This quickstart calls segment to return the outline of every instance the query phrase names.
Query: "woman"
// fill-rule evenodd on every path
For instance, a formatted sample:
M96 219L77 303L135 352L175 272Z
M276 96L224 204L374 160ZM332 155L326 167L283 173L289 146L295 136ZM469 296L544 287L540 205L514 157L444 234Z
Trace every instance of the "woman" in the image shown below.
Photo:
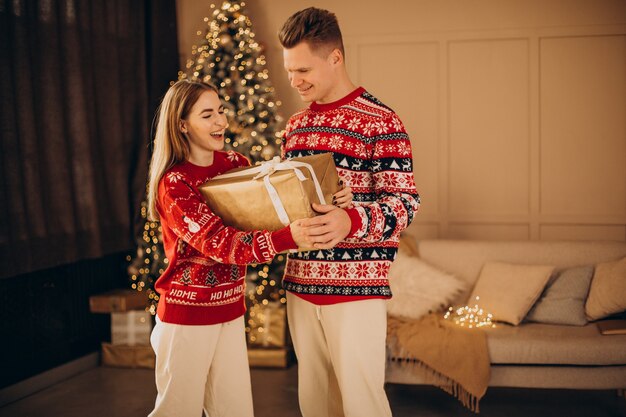
M244 331L244 281L246 264L269 262L278 252L312 245L312 239L296 221L280 230L272 232L263 230L244 232L224 225L205 203L197 187L215 176L234 168L249 165L249 161L239 153L223 151L225 130L228 125L217 89L209 84L181 80L170 87L161 103L149 176L148 205L149 219L161 221L165 252L169 262L168 268L156 282L155 287L160 296L157 312L157 322L150 339L156 355L156 383L158 392L155 407L150 416L200 416L203 408L209 416L247 417L253 415L252 398ZM336 205L349 205L352 197L348 187L335 194Z

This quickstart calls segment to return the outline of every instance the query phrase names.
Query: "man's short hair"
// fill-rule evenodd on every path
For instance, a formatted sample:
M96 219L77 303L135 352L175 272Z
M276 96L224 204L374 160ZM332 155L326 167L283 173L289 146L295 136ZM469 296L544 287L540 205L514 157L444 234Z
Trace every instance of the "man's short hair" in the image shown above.
M319 51L323 53L330 53L333 49L337 48L345 55L342 36L336 16L330 11L313 7L310 7L297 12L288 18L279 32L279 41L284 48L289 49L294 47L302 42L307 42L313 51Z

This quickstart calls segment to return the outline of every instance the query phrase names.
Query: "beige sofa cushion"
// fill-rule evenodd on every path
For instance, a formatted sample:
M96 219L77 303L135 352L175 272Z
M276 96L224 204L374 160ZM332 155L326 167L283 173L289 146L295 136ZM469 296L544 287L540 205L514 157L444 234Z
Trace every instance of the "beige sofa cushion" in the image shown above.
M475 302L485 311L493 315L492 320L505 322L515 325L519 324L524 318L542 292L554 268L553 266L539 265L517 265L499 262L488 262L484 266L473 290L468 300L468 305L472 306Z
M558 324L582 326L588 323L585 313L585 304L594 270L593 266L580 266L566 269L551 277L542 295L529 312L526 317L526 321L550 324Z
M526 323L519 326L512 326L500 324L495 328L485 328L488 338L488 345L490 357L492 364L549 364L572 365L626 365L626 335L601 335L597 328L596 323L590 323L584 326L568 326L532 323Z
M389 271L390 285L393 296L387 303L387 310L389 314L401 317L417 319L431 312L441 311L459 294L466 290L467 284L455 277L429 265L417 257L408 255L407 251L400 250Z
M586 314L589 320L597 320L622 311L626 310L626 256L620 260L598 264L591 282L591 286L585 307Z

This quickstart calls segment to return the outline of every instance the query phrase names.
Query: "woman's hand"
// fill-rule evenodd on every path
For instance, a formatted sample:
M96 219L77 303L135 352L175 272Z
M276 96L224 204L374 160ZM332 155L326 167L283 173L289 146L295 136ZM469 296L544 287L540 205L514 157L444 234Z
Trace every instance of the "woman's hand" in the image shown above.
M343 182L339 182L343 188L339 191L333 195L332 204L340 208L349 208L352 204L353 195L351 191L351 187L343 185Z

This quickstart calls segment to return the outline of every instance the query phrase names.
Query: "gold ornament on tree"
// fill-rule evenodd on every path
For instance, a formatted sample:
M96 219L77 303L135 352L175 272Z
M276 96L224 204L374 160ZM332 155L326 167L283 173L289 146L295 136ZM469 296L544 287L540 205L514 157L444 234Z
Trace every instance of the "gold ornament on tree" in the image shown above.
M220 42L221 46L226 47L232 47L233 41L232 37L230 35L226 34L220 37Z

